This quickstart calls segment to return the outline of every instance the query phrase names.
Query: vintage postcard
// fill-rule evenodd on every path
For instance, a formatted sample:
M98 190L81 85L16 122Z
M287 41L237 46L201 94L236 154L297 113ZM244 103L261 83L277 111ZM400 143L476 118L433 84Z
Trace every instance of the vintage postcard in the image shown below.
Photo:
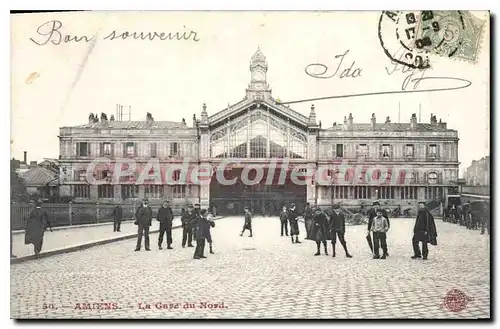
M490 182L490 13L486 11L394 11L185 11L44 13L11 15L11 215L10 314L13 319L491 319Z

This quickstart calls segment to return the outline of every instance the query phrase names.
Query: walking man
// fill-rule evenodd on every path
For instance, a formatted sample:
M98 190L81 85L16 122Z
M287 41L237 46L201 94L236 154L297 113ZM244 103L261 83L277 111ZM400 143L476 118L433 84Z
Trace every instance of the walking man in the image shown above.
M315 210L314 215L312 215L312 219L313 223L311 233L311 238L315 240L317 247L317 251L315 256L320 256L320 249L321 243L323 243L325 255L328 255L327 244L327 240L329 239L328 234L329 230L328 229L328 220L326 215L318 206Z
M160 250L163 249L162 246L164 234L166 233L167 249L173 249L171 245L173 241L172 238L172 229L173 213L168 200L165 200L162 205L158 210L157 219L160 223L159 232L158 246Z
M195 216L193 205L188 205L187 209L182 216L181 220L183 232L182 241L182 247L184 248L186 245L186 240L188 244L188 247L194 247L192 244L192 232L193 230L190 222L196 219L196 214Z
M419 202L419 209L414 228L414 235L412 239L412 242L414 254L411 259L423 258L423 260L426 260L428 256L428 243L431 243L433 245L437 245L437 233L435 224L434 219L432 215L425 207L425 202ZM419 245L420 241L422 244L422 252L420 249Z
M204 256L205 240L207 238L209 229L209 224L206 217L206 213L207 213L206 209L200 210L200 214L196 216L193 224L194 228L194 233L196 241L196 246L194 254L192 259L203 259L208 257Z
M118 203L114 210L113 211L112 215L113 217L113 231L116 232L121 232L120 229L121 223L123 219L123 209L121 206L121 202L118 202Z
M284 231L287 237L288 235L288 227L287 223L289 214L288 214L286 206L283 206L282 210L280 213L281 231L281 236L283 236Z
M141 248L142 238L144 234L144 243L146 251L150 251L149 229L151 225L152 219L152 210L150 206L147 198L145 198L142 205L137 209L136 215L136 219L134 224L138 226L138 234L136 247L135 251L140 251Z
M296 207L294 203L293 202L290 206L289 214L288 218L290 223L290 232L292 243L301 243L298 238L299 233L300 234L298 222L298 213L296 209ZM295 242L294 239L294 234L295 236Z
M336 257L336 241L337 236L345 252L347 258L353 258L348 252L345 239L345 218L344 214L340 210L340 205L334 205L333 210L330 221L330 227L332 242L332 257Z
M27 223L25 231L25 244L34 244L34 252L37 258L42 249L44 233L47 227L49 228L51 232L53 231L48 216L47 212L42 209L42 201L37 201L35 208L30 214L27 220Z
M253 236L252 229L252 224L251 226L252 220L252 215L247 207L244 208L245 214L245 220L242 232L241 232L240 236L243 236L243 234L247 228L250 232L249 238Z
M389 229L389 225L387 220L382 213L382 209L378 209L376 217L372 221L371 230L373 233L374 254L373 259L386 259L387 255L386 233ZM379 250L381 246L384 254L380 258Z

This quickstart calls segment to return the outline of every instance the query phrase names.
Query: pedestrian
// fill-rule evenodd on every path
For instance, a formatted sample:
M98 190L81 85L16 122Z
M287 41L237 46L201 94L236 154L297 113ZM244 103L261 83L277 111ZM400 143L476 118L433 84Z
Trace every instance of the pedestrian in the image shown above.
M168 200L165 200L162 205L158 210L157 219L160 223L159 227L159 231L158 246L161 251L162 249L163 238L166 233L167 249L172 249L171 244L173 243L172 234L172 224L174 216Z
M298 238L299 233L300 234L298 222L298 212L294 203L291 203L290 206L288 220L289 218L290 228L290 232L292 243L301 243ZM295 236L295 242L294 239L294 234Z
M284 231L287 237L288 235L288 217L289 215L286 206L283 206L282 210L280 213L281 231L281 236L283 236Z
M373 259L386 259L387 255L386 233L389 229L388 219L383 216L383 209L377 209L377 215L373 218L371 228L372 233L373 231L373 242L374 254ZM379 250L381 246L384 254L380 258Z
M368 212L368 221L367 238L369 238L371 234L371 228L373 219L377 216L377 212L380 210L383 217L387 219L388 228L390 228L390 222L389 217L385 209L380 208L380 202L377 200L375 200L372 205L374 206ZM385 256L389 256L388 252Z
M196 246L194 254L192 259L203 259L208 257L204 256L205 240L209 233L209 224L206 217L207 211L203 208L198 216L197 214L193 224L194 229L194 233L196 241Z
M194 209L193 205L188 205L187 209L182 216L181 221L183 231L182 240L182 245L183 249L186 245L186 241L189 247L195 247L192 245L193 231L192 224L190 224L192 221L196 219L196 214L194 213Z
M121 205L121 202L118 202L118 203L114 209L112 214L113 220L113 231L116 232L121 232L120 228L122 220L123 220L123 209Z
M253 236L252 229L252 215L250 212L248 207L246 207L244 208L245 214L245 220L242 232L241 232L240 236L243 236L243 234L247 228L250 232L249 238Z
M328 224L328 220L326 214L320 209L322 208L317 207L312 215L313 224L311 228L311 238L316 242L317 250L315 256L320 256L320 249L321 243L323 243L325 255L328 255L327 242L329 233Z
M136 219L134 224L138 226L138 234L136 247L135 251L140 251L141 248L142 238L144 235L144 243L146 251L150 251L150 247L149 232L152 221L152 210L150 206L149 207L149 202L147 198L145 198L141 206L137 209L136 214Z
M348 252L346 243L345 238L345 217L341 210L339 205L334 205L330 220L329 226L331 234L332 244L332 257L336 257L336 241L337 236L345 252L347 258L352 258L352 255Z
M428 243L431 243L433 245L437 245L437 233L434 219L432 215L425 206L425 202L419 202L419 209L415 223L414 228L414 234L412 240L414 254L411 259L423 258L425 261L428 257ZM422 251L420 250L419 245L420 241L422 244Z
M206 239L209 244L209 250L210 254L214 254L213 250L212 245L211 228L215 228L215 224L214 220L215 218L212 212L212 211L209 210L207 216L207 220L209 224L208 231L208 233Z
M34 244L34 252L37 257L40 253L42 249L44 233L48 226L51 232L53 231L46 211L42 209L42 201L40 200L36 202L34 211L32 210L27 220L25 231L25 244Z

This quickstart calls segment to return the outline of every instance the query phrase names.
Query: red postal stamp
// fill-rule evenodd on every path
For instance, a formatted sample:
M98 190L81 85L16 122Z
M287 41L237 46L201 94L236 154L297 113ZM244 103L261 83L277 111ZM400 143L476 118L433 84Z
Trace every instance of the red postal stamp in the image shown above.
M443 303L441 306L447 309L452 312L460 312L464 310L467 306L470 301L474 300L474 298L466 295L465 293L458 289L451 289L446 295L443 299Z

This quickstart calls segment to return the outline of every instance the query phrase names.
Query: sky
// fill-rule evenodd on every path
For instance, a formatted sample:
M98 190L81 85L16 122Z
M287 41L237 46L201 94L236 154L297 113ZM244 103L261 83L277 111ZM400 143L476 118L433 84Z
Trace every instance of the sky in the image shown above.
M380 12L98 12L12 15L11 20L11 158L23 159L23 151L28 151L28 161L40 161L46 158L57 158L59 154L58 128L88 123L89 112L116 114L116 103L132 107L132 120L144 120L148 111L158 120L181 121L183 117L190 125L193 114L200 116L203 102L207 104L207 112L211 115L243 99L250 79L249 65L251 57L259 46L268 60L267 79L272 89L272 96L284 102L328 96L400 90L403 80L410 74L398 71L390 75L386 72L394 67L382 48L377 33ZM425 76L452 77L469 80L472 84L464 89L444 92L380 95L325 100L292 104L291 108L307 116L314 102L317 117L325 128L353 113L354 122L370 122L371 113L375 113L380 123L389 115L393 122L409 122L412 113L421 113L421 123L429 123L431 113L446 122L449 129L458 130L460 173L474 160L489 154L489 27L485 27L478 51L478 60L474 63L434 55L430 57L432 67L425 72ZM165 40L103 39L115 30L117 35L125 32L187 33L188 40ZM305 74L308 64L319 63L326 65L330 74L336 71L341 54L345 54L337 74L329 79L317 79ZM64 42L64 35L83 36L94 37L95 42ZM38 28L49 21L60 21L62 26L48 38L51 24ZM340 77L340 72L350 67L358 72L357 77ZM475 12L475 16L485 19L487 13ZM60 35L63 42L54 45Z

